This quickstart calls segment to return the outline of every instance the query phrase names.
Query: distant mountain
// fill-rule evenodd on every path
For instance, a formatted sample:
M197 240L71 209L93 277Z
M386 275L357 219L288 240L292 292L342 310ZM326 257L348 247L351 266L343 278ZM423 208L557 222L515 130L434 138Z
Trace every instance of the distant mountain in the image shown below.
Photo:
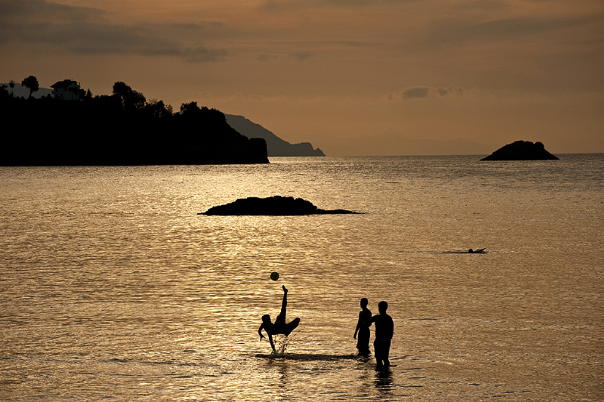
M11 89L9 86L9 83L0 83L0 86L5 86L9 94L14 94L15 97L22 97L27 98L29 95L29 89L23 86L19 83L15 83L15 87ZM52 96L54 90L47 88L39 88L39 90L33 93L31 97L37 98L41 98L49 95Z
M314 149L310 142L305 142L297 144L292 144L280 138L270 131L259 125L249 120L242 116L225 114L227 122L230 126L243 135L249 138L262 138L266 140L268 152L268 156L326 156L320 148Z
M321 147L330 155L337 156L394 156L417 155L488 155L497 146L490 144L483 144L462 139L440 140L427 140L407 138L395 129L390 129L378 135L368 135L353 137L343 137L323 136L314 138L309 135L309 140L321 143Z

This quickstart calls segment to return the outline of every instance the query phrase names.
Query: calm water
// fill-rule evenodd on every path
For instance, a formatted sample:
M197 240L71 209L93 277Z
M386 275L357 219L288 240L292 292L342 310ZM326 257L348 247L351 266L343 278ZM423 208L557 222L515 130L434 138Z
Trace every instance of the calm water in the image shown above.
M602 233L604 212L604 155L562 155L560 161L480 163L476 157L272 158L269 166L199 166L0 168L0 400L200 400L396 400L407 399L462 401L500 397L506 400L602 400L604 396L604 245ZM369 308L376 312L378 300L388 300L395 327L390 372L374 372L374 361L357 360L353 336L361 297L369 297ZM197 213L244 196L300 196L325 209L352 209L366 214L298 217L199 217ZM271 356L268 341L259 341L257 331L262 314L278 315L282 283L290 288L288 318L301 317L301 325L290 337L284 357ZM460 251L485 246L488 253L474 256ZM276 283L268 278L273 270L282 275Z

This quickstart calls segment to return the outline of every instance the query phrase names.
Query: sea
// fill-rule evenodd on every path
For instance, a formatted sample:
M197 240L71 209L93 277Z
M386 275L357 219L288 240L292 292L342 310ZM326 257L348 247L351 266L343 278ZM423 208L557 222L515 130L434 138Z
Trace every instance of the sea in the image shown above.
M559 161L520 161L480 162L480 156L451 156L270 158L270 164L244 165L97 167L0 167L0 401L410 401L604 401L604 154L562 154ZM378 302L387 300L394 327L389 369L377 370L374 357L358 357L354 335L362 296L369 299L369 308L376 315ZM206 209L242 198L278 196L302 198L323 209L347 209L360 214L296 216L204 216ZM300 325L289 337L277 336L277 354L258 334L262 314L278 315L284 286L289 290L287 321L300 317ZM272 271L280 274L278 281L270 280ZM484 247L484 253L467 253Z

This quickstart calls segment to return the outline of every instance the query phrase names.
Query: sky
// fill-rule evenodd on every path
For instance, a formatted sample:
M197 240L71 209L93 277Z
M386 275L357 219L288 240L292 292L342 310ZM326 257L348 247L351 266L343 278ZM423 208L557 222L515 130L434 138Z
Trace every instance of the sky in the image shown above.
M604 0L169 0L0 0L0 82L19 81L32 74L46 88L58 81L72 78L95 95L110 94L114 82L123 81L150 99L164 100L178 110L181 104L193 101L228 114L242 115L292 143L308 141L331 156L341 156L472 153L478 145L492 150L516 140L541 141L552 154L604 152ZM423 140L422 150L408 146Z

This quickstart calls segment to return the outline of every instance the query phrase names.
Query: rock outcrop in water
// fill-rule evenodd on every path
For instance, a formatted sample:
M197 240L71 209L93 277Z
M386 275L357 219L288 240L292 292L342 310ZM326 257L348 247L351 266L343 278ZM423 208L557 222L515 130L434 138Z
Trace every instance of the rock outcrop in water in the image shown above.
M559 158L545 150L544 145L540 142L533 143L528 141L518 141L506 145L481 160L484 161L518 160L558 160Z
M279 216L302 215L327 214L357 214L357 212L339 209L335 210L323 210L318 208L310 202L300 198L273 196L274 197L263 198L251 197L243 199L239 199L231 203L213 207L207 211L197 215L262 215Z

